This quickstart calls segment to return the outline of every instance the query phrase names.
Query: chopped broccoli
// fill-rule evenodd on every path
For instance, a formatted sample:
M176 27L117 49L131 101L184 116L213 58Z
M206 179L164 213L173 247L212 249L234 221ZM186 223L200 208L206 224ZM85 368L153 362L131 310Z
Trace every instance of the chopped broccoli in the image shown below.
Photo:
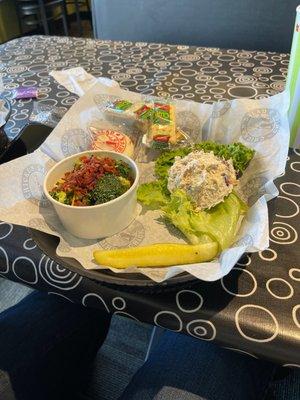
M125 186L120 179L116 176L112 174L106 174L98 180L96 186L89 195L90 204L93 205L102 204L112 200L120 196L127 191L128 187L127 182Z
M73 195L72 192L68 193L67 193L63 191L51 191L50 194L54 199L63 204L65 204L70 205L72 200Z
M130 168L126 163L121 160L117 160L116 163L116 168L121 177L123 177L127 179L130 178L131 174L131 170Z
M121 176L118 176L118 178L122 184L124 186L128 189L130 188L131 184L131 182L127 179Z
M65 203L67 197L66 193L61 191L62 192L58 192L58 201L62 203Z

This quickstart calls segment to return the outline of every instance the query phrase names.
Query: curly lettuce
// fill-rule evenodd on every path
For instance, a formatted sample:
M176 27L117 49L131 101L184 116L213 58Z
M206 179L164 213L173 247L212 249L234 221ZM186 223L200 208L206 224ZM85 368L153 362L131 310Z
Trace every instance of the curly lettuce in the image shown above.
M222 144L208 141L200 143L193 145L195 146L181 148L167 151L164 152L157 158L155 166L155 173L158 178L167 178L169 169L175 161L175 157L183 157L193 151L198 150L203 150L204 152L208 152L212 151L216 156L226 159L226 160L231 159L233 163L233 166L236 171L238 175L241 175L245 170L254 156L255 151L238 142L236 143L225 145L227 144Z
M165 186L163 181L158 180L153 182L142 184L139 186L137 194L138 200L146 206L152 209L159 209L168 204L170 198L170 194Z
M158 179L152 182L140 185L138 192L138 200L148 208L161 210L166 220L170 222L182 232L190 243L195 244L205 243L213 241L218 243L220 251L226 249L233 243L242 218L247 210L247 205L233 192L225 198L223 202L208 210L196 211L192 203L185 193L180 190L170 193L167 188L168 172L175 161L175 157L183 157L195 150L211 151L217 156L227 159L232 159L234 167L237 173L241 175L246 169L254 155L254 150L248 148L240 143L235 143L227 145L210 142L203 142L193 146L166 151L159 156L155 164L155 173Z
M181 231L192 244L197 244L205 242L213 241L218 243L220 250L228 248L234 241L237 231L239 227L242 215L247 211L247 206L240 200L236 194L232 193L226 197L224 201L208 211L195 211L185 193L181 191L176 191L170 195L170 200L166 206L161 207L167 220L168 220Z
M147 206L153 209L160 209L163 213L164 217L182 232L191 244L196 244L205 243L213 241L218 243L220 250L224 250L233 243L242 217L247 212L247 205L241 201L237 195L233 193L226 197L224 201L211 209L206 211L195 211L193 205L184 192L180 190L167 194L163 185L158 181L140 185L138 192L138 200Z

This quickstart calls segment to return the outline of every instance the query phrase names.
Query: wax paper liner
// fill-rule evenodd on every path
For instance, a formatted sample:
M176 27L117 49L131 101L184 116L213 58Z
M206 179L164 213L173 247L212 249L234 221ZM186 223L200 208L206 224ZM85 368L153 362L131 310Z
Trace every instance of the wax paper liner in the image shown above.
M4 99L0 98L0 127L2 127L6 122L6 121L9 111L6 106L6 103Z
M47 105L36 101L33 103L33 107L32 112L29 118L29 121L42 124L50 127L53 128L56 126L66 112L66 108L64 107L58 107L51 105Z
M129 268L126 272L140 272L157 282L161 282L185 270L201 280L212 281L219 279L229 272L244 252L253 252L267 249L269 242L267 201L279 194L272 181L284 172L288 148L289 136L287 113L289 100L286 92L275 96L258 100L240 99L212 104L202 104L188 101L174 100L178 114L187 128L199 132L198 140L207 139L225 143L240 141L256 150L255 156L240 181L239 190L248 200L250 207L237 235L235 244L221 253L218 259L207 263L175 266L166 268ZM105 268L95 264L92 258L92 250L136 246L153 243L166 242L184 243L184 239L180 232L171 225L165 224L158 211L147 211L143 208L135 220L128 228L116 235L99 241L88 241L77 239L66 232L62 226L52 207L42 194L42 184L46 171L57 161L68 155L84 150L87 146L85 141L87 121L91 118L104 118L95 98L100 95L105 96L109 95L137 101L141 101L141 95L127 91L97 83L73 105L41 147L33 153L0 166L1 191L0 200L0 220L31 227L60 237L60 243L57 249L58 255L77 259L85 269ZM153 179L153 162L139 164L142 182ZM117 273L124 273L125 270L112 270Z

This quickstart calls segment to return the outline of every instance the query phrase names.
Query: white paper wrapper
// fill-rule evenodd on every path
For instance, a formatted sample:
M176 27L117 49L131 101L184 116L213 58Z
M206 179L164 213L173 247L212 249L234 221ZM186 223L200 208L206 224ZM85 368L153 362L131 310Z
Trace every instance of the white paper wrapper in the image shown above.
M104 77L96 78L92 75L88 73L81 67L77 67L66 70L52 71L49 73L58 83L62 85L71 92L76 94L80 97L84 95L88 90L98 82L99 82L107 86L119 87L118 83L110 79Z
M229 272L244 252L253 252L265 249L269 244L267 201L279 194L273 183L274 179L284 172L289 142L289 129L287 115L289 97L285 92L269 98L258 100L239 99L210 105L186 101L175 101L177 112L177 119L183 129L198 134L198 140L208 139L224 143L239 141L256 150L256 155L240 181L241 191L247 196L250 209L243 221L234 245L222 253L218 260L207 263L175 266L167 268L144 268L137 270L157 282L165 280L185 270L201 280L213 281L221 278ZM89 142L88 128L92 122L100 120L104 117L98 102L110 95L136 101L141 100L141 95L96 82L89 91L78 100L66 114L42 146L34 153L0 166L1 193L0 198L0 219L12 223L31 227L60 237L60 243L57 249L57 255L75 258L87 269L104 268L95 264L92 259L92 253L94 249L135 246L163 242L184 242L183 236L171 225L167 226L162 220L158 211L142 211L133 223L124 231L116 235L97 242L77 239L65 231L52 208L42 194L42 184L45 173L54 163L64 157L87 149ZM141 182L153 180L153 163L140 163ZM131 268L125 272L137 272L136 268ZM117 273L123 273L124 271L111 269Z
M9 111L5 105L5 104L4 100L0 98L0 127L2 127L6 122L7 114L8 116ZM1 94L1 89L0 92Z

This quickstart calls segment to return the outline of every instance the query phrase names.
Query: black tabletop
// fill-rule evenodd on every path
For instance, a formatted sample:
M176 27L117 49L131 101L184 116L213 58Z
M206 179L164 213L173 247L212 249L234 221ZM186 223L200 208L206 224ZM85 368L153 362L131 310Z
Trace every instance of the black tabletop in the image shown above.
M0 222L0 276L10 279L87 306L104 308L107 312L123 315L133 319L154 324L191 335L204 340L214 340L226 347L247 353L253 356L269 359L286 366L300 366L300 299L299 282L300 278L298 234L299 226L299 193L300 152L294 150L290 152L285 174L276 181L280 194L271 207L270 224L270 248L262 252L244 256L227 276L216 282L200 282L173 290L167 289L154 293L128 292L109 287L62 267L40 251L25 228ZM21 86L39 86L41 95L39 101L45 104L68 108L76 101L77 97L55 82L48 74L51 70L81 66L94 75L111 77L119 82L122 87L145 93L204 102L242 97L259 98L275 94L284 88L289 55L273 53L141 43L97 41L90 39L34 36L14 40L0 47L1 70L6 90L4 94L11 99L15 88ZM12 100L12 113L6 129L9 139L15 139L28 121L32 106L32 100Z

